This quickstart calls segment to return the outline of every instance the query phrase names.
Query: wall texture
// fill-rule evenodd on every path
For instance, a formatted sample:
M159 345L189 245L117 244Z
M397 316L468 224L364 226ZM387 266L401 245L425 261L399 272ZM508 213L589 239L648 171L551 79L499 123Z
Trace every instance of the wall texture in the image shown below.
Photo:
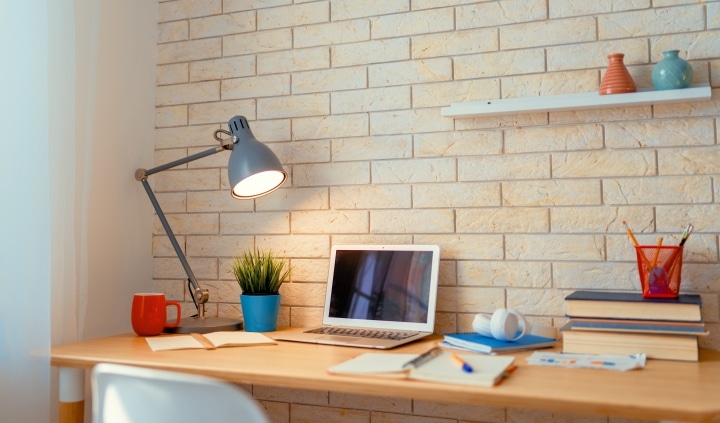
M283 188L269 196L246 202L230 199L225 168L228 155L220 154L153 176L151 181L199 281L211 291L210 315L240 317L238 286L228 271L233 258L252 246L273 250L291 261L293 279L282 287L281 325L303 326L319 324L332 243L431 243L441 245L442 264L436 332L467 330L473 314L505 306L519 308L535 322L559 326L564 323L564 296L576 289L639 290L635 253L621 223L626 219L642 243L654 244L659 235L672 244L689 222L696 227L684 253L682 291L702 294L704 318L711 333L700 345L720 350L719 298L720 170L718 139L719 89L710 101L464 119L442 118L440 108L455 102L597 91L607 63L606 54L621 52L638 87L651 87L651 69L665 50L676 49L693 64L696 82L720 86L720 2L688 0L511 0L489 1L451 0L178 0L160 1L155 152L158 165L216 145L212 133L235 115L246 115L256 136L276 151L291 177ZM330 421L508 421L578 418L517 410L455 406L253 387L256 396L265 400L276 421L317 421L320 414ZM182 269L156 219L153 247L155 287L190 306Z

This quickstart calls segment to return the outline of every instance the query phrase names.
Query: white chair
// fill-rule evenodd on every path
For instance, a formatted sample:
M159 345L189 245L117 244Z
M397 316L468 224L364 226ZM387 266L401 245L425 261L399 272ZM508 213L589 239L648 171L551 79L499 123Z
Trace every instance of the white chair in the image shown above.
M91 378L93 423L188 423L211 422L215 423L230 422L269 423L268 419L263 408L245 391L235 385L212 378L196 375L114 364L101 363L94 367Z

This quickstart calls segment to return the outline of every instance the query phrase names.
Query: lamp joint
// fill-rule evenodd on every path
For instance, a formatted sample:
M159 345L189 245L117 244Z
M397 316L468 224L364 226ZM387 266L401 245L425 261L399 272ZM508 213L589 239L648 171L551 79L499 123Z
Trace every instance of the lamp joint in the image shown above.
M142 168L140 168L135 171L135 178L138 182L139 181L147 180L147 170Z

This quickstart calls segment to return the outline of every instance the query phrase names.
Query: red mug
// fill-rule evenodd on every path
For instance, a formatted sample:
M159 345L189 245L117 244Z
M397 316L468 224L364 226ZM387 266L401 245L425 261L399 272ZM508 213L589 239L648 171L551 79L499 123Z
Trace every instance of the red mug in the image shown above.
M139 336L151 336L160 335L165 327L176 327L180 324L181 312L179 301L169 301L165 299L165 295L161 293L138 293L133 296L131 315L131 321L133 329ZM167 322L167 306L173 306L177 308L177 317L175 322Z

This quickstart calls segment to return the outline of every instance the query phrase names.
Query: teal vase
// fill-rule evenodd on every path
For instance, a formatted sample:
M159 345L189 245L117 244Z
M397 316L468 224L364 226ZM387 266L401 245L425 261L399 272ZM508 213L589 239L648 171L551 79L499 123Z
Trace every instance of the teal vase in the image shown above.
M276 330L278 316L280 304L280 294L240 294L240 300L246 332L268 332Z
M678 56L679 50L669 50L663 52L664 58L653 67L652 74L652 82L656 90L664 90L685 88L691 85L693 77L693 73L692 66L685 60Z

